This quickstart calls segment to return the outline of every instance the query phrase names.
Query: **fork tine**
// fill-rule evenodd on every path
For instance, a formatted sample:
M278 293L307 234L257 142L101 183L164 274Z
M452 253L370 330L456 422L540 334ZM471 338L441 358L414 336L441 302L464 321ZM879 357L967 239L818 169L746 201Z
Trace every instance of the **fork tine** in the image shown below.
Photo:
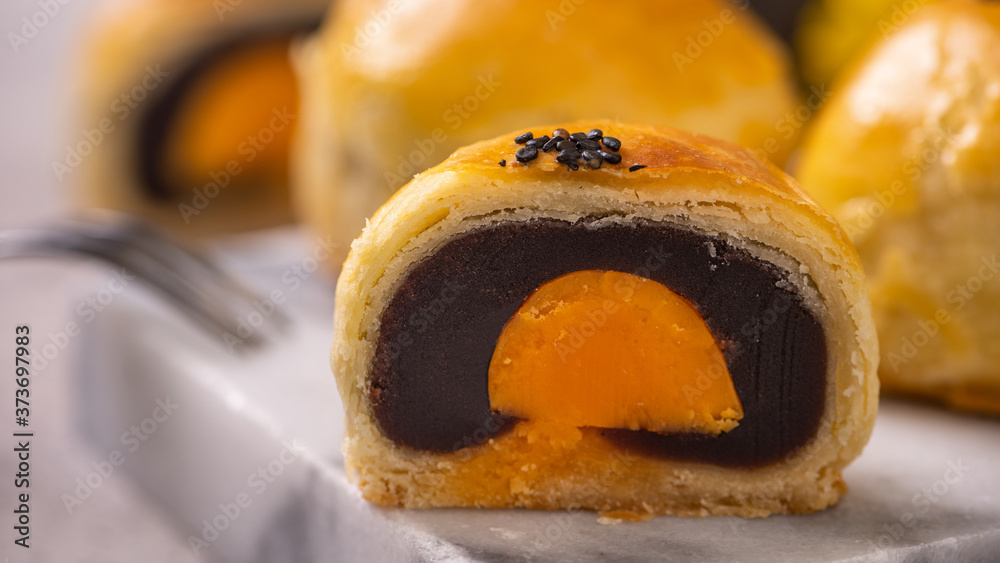
M130 220L116 221L111 229L94 229L90 223L76 224L81 228L90 231L91 235L121 247L121 251L136 253L136 260L148 260L150 268L156 270L156 280L170 280L173 284L184 287L192 300L199 301L203 308L211 310L218 304L228 304L230 308L228 314L232 321L232 326L227 332L242 340L238 335L237 317L244 318L255 310L252 304L261 297L204 258L180 246L154 230ZM259 338L258 333L270 331L280 332L290 324L288 318L277 309L273 309L267 323L254 328L250 338ZM216 311L221 314L226 311Z
M164 275L164 268L157 268L154 262L148 259L144 260L117 245L99 237L92 237L76 231L56 228L51 230L39 229L28 231L11 231L9 237L14 244L7 246L2 254L2 258L39 257L52 257L75 255L95 258L134 274L180 308L185 314L216 335L236 334L238 330L235 314L217 303L193 293L182 284L178 284L172 275ZM259 347L263 342L260 334L256 332L241 340L251 348Z
M79 221L47 228L6 231L0 249L0 258L49 257L71 254L94 257L131 272L151 286L204 327L222 336L228 332L249 348L257 348L266 342L265 331L256 329L245 337L239 335L239 315L253 310L252 302L259 297L244 285L206 259L179 246L154 230L130 220L118 220L97 222ZM288 325L289 318L275 308L270 318L280 329Z
M238 279L225 272L214 263L202 255L172 241L159 232L135 220L129 220L123 224L123 240L164 264L173 264L204 275L211 279L213 283L207 289L222 289L225 297L235 294L246 302L251 303L261 297ZM275 309L269 318L279 331L283 331L290 323L290 318L279 309Z

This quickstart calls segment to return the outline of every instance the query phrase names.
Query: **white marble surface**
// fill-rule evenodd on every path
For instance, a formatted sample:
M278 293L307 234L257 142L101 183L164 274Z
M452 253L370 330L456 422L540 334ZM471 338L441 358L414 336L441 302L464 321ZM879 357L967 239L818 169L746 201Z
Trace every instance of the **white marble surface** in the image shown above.
M101 316L83 340L90 361L84 362L79 383L89 437L112 449L122 428L146 415L156 398L170 396L182 407L149 444L129 459L128 468L179 522L184 534L204 534L204 521L223 514L223 505L245 491L252 501L204 551L234 561L656 561L660 560L813 561L993 561L1000 557L1000 421L960 415L923 405L884 400L872 442L845 476L851 490L838 507L812 515L761 519L660 517L648 522L610 526L598 524L596 513L449 509L421 511L386 510L366 504L345 478L338 446L342 435L342 413L326 360L330 332L328 288L319 276L310 279L286 304L298 327L277 344L252 355L232 355L213 338L140 292L127 294L114 312ZM259 495L247 480L255 470L275 463L288 440L298 440L305 452L285 467ZM262 290L287 289L279 276L286 266L258 263L250 273ZM293 263L310 253L309 247L282 235L271 252ZM238 257L229 254L229 265L240 268Z
M74 414L80 406L72 392L70 373L74 373L81 343L75 340L42 370L35 370L31 390L31 428L36 434L31 443L31 549L14 548L13 515L15 504L13 480L17 461L13 455L14 405L13 377L0 378L0 545L0 561L12 563L57 561L64 562L126 563L130 562L183 563L196 561L172 525L171 515L150 500L126 473L120 471L106 479L88 500L70 515L61 500L61 494L75 490L75 480L93 471L92 464L105 454L80 439ZM81 284L101 283L104 273L93 267L48 263L25 263L0 268L0 331L4 335L0 358L5 365L13 365L13 340L7 337L18 323L30 323L34 331L45 338L62 330L75 304L69 295L79 295Z

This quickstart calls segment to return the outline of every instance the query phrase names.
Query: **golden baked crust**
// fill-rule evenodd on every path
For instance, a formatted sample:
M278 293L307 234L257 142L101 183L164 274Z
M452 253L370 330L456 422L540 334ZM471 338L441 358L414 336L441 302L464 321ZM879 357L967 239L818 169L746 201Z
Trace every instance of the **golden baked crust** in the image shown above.
M450 159L418 176L378 211L355 242L339 279L331 362L348 418L344 449L350 475L367 499L383 504L411 507L448 506L520 506L534 508L583 507L605 511L622 510L642 513L763 515L818 510L836 502L845 489L839 471L860 453L869 436L876 415L878 348L858 256L836 222L778 169L757 159L750 150L702 136L662 127L629 125L608 121L584 121L562 125L573 131L596 127L622 141L622 165L573 172L545 157L524 166L512 161L514 133L458 150ZM398 447L381 434L373 417L368 392L380 315L409 268L451 237L475 227L506 220L523 221L537 218L576 219L590 214L625 223L639 218L666 221L716 234L791 270L807 274L815 286L801 287L824 326L829 354L827 402L815 440L780 462L751 470L658 459L615 451L588 437L588 432L552 435L544 428L523 427L480 445L442 456ZM531 466L528 443L543 443L549 463L543 468ZM632 162L648 166L629 173ZM532 131L549 131L555 127L533 127ZM530 469L508 473L510 467Z
M98 7L86 36L78 74L74 79L82 85L78 126L72 133L72 145L86 141L80 130L95 131L92 151L83 155L77 166L58 174L60 181L80 186L74 191L75 203L81 206L117 210L140 216L185 237L238 231L287 223L292 215L285 185L261 191L253 198L227 198L225 189L198 212L196 219L186 221L178 208L179 203L191 204L194 194L187 200L162 202L151 201L139 183L136 152L142 112L154 97L164 92L177 77L206 50L247 30L276 29L320 18L329 3L324 0L294 0L290 2L276 2L272 0L243 0L237 3L196 0L143 0L136 2L108 2ZM110 125L110 132L99 132L102 122Z
M873 49L849 76L820 116L806 142L798 176L805 188L837 216L857 247L865 267L882 348L881 375L884 389L935 398L955 407L980 412L1000 413L1000 285L995 241L1000 240L1000 63L1000 5L982 2L958 1L923 7L903 28Z
M548 5L530 0L439 0L411 3L387 1L351 0L339 4L321 35L302 52L299 69L304 91L303 112L309 120L299 131L293 178L300 216L317 231L348 244L371 214L414 174L440 162L459 147L532 123L597 117L667 125L700 132L743 144L782 164L796 141L797 129L786 120L798 101L786 50L750 12L722 0L692 2L682 0L567 3Z

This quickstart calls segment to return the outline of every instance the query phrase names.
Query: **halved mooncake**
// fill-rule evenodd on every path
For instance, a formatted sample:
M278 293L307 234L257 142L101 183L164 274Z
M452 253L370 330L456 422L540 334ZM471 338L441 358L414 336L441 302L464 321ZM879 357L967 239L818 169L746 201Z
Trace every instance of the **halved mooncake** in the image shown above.
M68 147L56 173L60 179L81 182L81 205L129 212L187 237L267 227L289 222L292 216L288 182L288 163L291 138L299 115L299 93L290 58L290 44L295 38L318 27L329 2L325 0L244 0L236 1L175 0L142 0L135 2L106 2L97 13L83 52L80 134Z
M338 282L332 365L348 418L344 448L349 472L367 499L384 505L568 508L644 513L761 515L818 510L836 502L845 489L839 471L859 454L870 433L877 409L877 345L859 259L836 222L802 193L789 177L740 146L668 128L588 121L523 131L461 149L445 162L419 175L381 208L355 242Z

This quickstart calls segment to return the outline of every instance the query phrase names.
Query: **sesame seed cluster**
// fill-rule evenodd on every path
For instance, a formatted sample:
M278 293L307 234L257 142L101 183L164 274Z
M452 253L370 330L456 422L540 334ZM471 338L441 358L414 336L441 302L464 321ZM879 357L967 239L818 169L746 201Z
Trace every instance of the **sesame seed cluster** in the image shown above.
M604 135L603 131L595 128L586 133L582 132L571 133L562 127L553 131L551 136L547 135L535 137L533 132L525 132L514 139L515 144L525 145L516 151L515 157L518 162L526 164L536 160L541 154L556 151L556 161L575 171L580 169L581 165L585 165L591 169L599 169L606 163L612 165L620 164L623 158L619 152L622 145L620 140L614 137ZM647 166L635 164L628 169L633 172ZM506 166L506 159L499 161L500 166Z

